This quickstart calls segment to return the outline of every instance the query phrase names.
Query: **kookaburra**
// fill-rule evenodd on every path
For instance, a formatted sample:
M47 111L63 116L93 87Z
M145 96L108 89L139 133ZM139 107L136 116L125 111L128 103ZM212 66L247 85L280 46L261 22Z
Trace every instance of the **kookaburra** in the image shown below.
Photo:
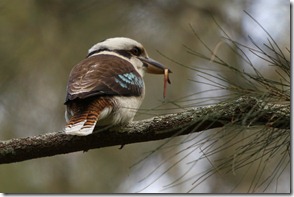
M65 100L66 109L65 116L67 124L64 130L66 134L84 136L91 134L96 126L119 125L126 124L133 119L144 98L145 92L145 87L143 79L144 73L163 74L167 74L171 71L158 62L148 57L147 53L141 44L134 40L122 37L110 38L96 44L89 49L87 57L79 63L73 67L70 73L67 87L66 102Z

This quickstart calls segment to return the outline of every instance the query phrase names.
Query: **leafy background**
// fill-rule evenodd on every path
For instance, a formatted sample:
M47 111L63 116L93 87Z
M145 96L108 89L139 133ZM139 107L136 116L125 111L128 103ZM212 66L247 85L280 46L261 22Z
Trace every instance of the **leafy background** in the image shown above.
M136 117L137 120L151 117L155 115L180 111L187 107L206 105L218 102L227 91L212 91L212 87L204 83L197 83L199 76L194 72L169 60L169 58L188 66L203 70L213 75L221 73L229 80L238 82L240 80L236 75L226 72L212 63L189 54L187 47L204 54L209 54L192 31L195 30L200 38L211 48L218 46L217 54L236 67L248 69L242 61L230 48L223 39L224 35L217 24L221 26L233 40L249 45L248 34L260 44L267 42L267 34L243 11L245 10L258 20L277 42L285 54L290 47L290 3L285 0L221 0L200 0L196 1L186 0L121 1L109 0L89 0L85 1L73 0L14 0L0 0L0 59L0 120L1 140L37 135L62 130L65 124L64 113L65 86L71 68L85 57L89 48L96 43L106 38L117 36L130 37L142 43L148 51L149 56L168 66L173 72L165 104L162 97L163 87L163 77L149 75L145 77L146 87L146 96L141 108ZM121 151L118 146L33 160L0 166L0 191L7 193L57 193L170 192L290 192L290 170L288 165L265 189L260 189L257 184L252 190L252 178L257 169L263 169L258 164L250 166L250 170L244 172L250 176L240 180L240 173L232 171L227 174L215 176L211 179L203 180L196 188L192 178L211 167L211 159L204 159L198 162L191 162L201 155L201 150L191 151L189 144L180 142L205 138L206 136L179 137L174 139L169 148L159 148L165 141L140 143L125 146ZM247 54L259 68L263 74L269 77L277 77L265 62L253 55ZM193 177L182 180L181 184L167 185L185 174L187 170ZM231 153L220 151L213 158L222 158ZM271 172L271 164L276 162L272 159L263 171ZM154 149L156 153L146 158Z

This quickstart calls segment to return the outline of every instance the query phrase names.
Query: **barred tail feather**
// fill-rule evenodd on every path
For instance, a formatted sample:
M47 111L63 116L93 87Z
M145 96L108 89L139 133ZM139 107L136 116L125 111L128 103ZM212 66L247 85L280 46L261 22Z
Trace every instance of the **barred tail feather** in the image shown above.
M92 134L96 125L98 121L105 118L111 113L112 109L112 104L110 100L105 98L101 98L96 100L91 101L88 103L73 103L72 105L68 106L66 114L70 114L71 116L64 130L66 134L73 135L84 136Z
M91 134L93 131L97 122L99 116L98 113L92 111L90 112L84 112L86 113L79 116L74 116L72 117L67 125L64 130L66 134L72 135L85 136Z

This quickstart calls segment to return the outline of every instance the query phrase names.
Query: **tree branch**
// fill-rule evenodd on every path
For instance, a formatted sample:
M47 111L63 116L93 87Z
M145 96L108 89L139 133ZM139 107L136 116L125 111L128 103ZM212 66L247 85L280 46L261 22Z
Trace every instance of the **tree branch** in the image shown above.
M195 108L191 108L183 112L155 117L150 119L139 121L135 121L125 126L117 127L98 132L88 136L73 136L67 135L61 132L50 133L43 135L8 140L0 142L0 164L17 162L37 158L79 151L86 151L90 149L106 147L109 146L120 145L164 139L174 136L184 135L189 133L202 131L214 128L222 127L229 124L234 124L247 126L260 125L283 129L290 129L290 104L272 104L261 101L256 98L248 97L242 97L238 99L210 106Z

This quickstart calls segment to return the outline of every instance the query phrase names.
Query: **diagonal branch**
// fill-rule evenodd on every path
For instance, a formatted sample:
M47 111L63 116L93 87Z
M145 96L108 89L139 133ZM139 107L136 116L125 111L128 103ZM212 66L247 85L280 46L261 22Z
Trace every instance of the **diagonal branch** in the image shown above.
M261 101L256 98L248 97L242 97L236 100L229 101L210 106L195 108L191 108L183 112L155 117L150 119L139 121L135 121L125 126L112 128L87 136L80 137L67 135L61 132L50 133L43 135L8 140L0 142L0 164L17 162L37 158L69 153L79 151L86 151L91 149L117 145L124 145L133 143L144 142L163 139L175 136L184 135L193 132L198 132L214 128L222 127L230 124L245 125L243 126L264 125L268 127L286 129L290 129L290 104L272 104Z

